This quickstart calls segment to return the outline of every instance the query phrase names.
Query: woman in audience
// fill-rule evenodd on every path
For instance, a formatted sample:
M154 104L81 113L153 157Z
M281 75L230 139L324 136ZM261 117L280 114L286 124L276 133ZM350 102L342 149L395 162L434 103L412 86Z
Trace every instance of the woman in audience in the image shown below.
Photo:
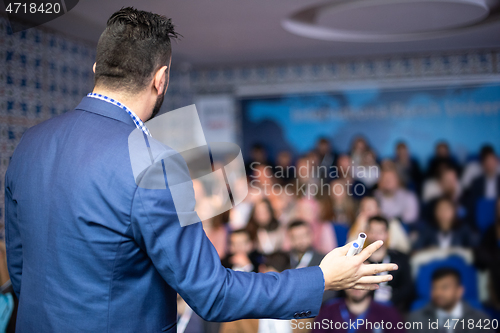
M398 218L404 223L408 225L416 222L419 216L419 205L418 200L415 194L401 186L398 174L395 168L387 166L382 171L379 179L378 188L375 192L375 196L379 202L383 215L389 219Z
M356 136L358 137L355 137L352 144L351 153L350 155L355 166L361 165L363 157L364 157L365 153L369 150L369 146L365 138L361 136Z
M423 225L419 231L418 238L414 246L414 250L420 250L428 248L433 248L448 249L452 247L460 247L471 248L477 244L477 236L466 224L462 224L457 217L454 201L447 197L442 197L437 202L435 206L433 223Z
M348 227L344 224L337 223L335 217L332 202L328 197L323 197L318 200L320 209L319 212L319 226L315 235L314 241L315 247L320 253L325 254L337 247L345 245L347 239Z
M256 203L253 209L248 223L246 228L249 233L251 238L255 243L258 251L264 254L272 253L276 251L281 250L284 237L284 231L280 226L270 202L267 198L263 198Z
M363 156L359 165L355 167L355 171L354 173L355 179L363 183L366 187L366 191L371 191L378 181L380 170L380 168L377 162L376 156L373 150L367 150Z
M380 207L377 201L374 197L366 196L361 200L360 205L359 214L349 232L347 243L348 242L355 240L360 232L366 232L368 227L368 220L374 216L381 215ZM404 228L399 220L395 219L391 219L389 222L389 230L388 245L389 249L396 250L406 254L410 252L411 247L409 238Z
M332 203L333 213L333 222L343 224L349 227L351 226L356 216L356 202L352 196L348 195L348 180L339 178L340 179L335 179L330 182L330 198ZM350 188L349 190L351 194L353 190L352 186L353 184L351 179L350 184Z
M422 175L418 161L412 158L407 145L403 142L398 142L396 146L396 150L394 160L394 164L399 175L399 177L403 185L407 188L414 191L419 194L422 179Z

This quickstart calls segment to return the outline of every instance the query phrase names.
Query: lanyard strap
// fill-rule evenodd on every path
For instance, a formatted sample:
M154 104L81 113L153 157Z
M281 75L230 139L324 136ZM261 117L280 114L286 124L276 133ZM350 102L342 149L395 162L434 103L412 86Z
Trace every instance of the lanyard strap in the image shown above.
M345 304L340 304L340 311L343 321L348 323L349 325L350 323L350 316ZM355 318L354 321L360 320L364 320L366 317L368 310L367 308L367 310ZM349 326L349 330L348 328L347 333L353 333L357 331L357 325L353 325L355 326L353 328L350 324Z

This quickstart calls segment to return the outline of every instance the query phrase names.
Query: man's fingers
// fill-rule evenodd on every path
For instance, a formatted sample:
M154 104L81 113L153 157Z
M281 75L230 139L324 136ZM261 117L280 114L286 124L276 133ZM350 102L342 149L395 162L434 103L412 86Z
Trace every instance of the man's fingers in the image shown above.
M379 288L378 284L355 284L352 288L348 288L350 289L367 290L375 290Z
M354 241L353 241L349 243L347 243L347 244L343 246L338 248L338 251L344 256L346 255L349 250L349 249Z
M384 272L393 271L398 269L398 265L390 263L388 264L374 264L362 265L360 268L360 275L365 276L369 276L377 274Z
M365 261L376 251L383 245L383 241L379 240L379 241L374 242L368 246L363 250L361 252L359 255L363 260L364 261Z
M388 274L386 275L366 276L361 277L356 283L359 284L376 284L390 281L393 279L392 275Z

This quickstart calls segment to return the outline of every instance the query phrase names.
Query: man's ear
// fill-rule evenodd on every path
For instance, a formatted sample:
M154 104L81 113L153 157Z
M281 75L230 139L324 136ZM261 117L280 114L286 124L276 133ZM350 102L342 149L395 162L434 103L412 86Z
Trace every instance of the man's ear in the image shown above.
M93 67L93 71L95 74L96 67L96 63L94 63Z
M168 74L169 76L168 66L162 66L156 73L154 77L154 79L153 86L154 86L156 90L158 95L162 94L165 90L165 89L168 85Z

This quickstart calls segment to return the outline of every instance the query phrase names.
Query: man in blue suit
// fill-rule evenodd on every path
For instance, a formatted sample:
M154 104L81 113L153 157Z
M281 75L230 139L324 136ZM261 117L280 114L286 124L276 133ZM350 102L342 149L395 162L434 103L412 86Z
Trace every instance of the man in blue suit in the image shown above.
M376 276L372 274L398 269L393 264L367 265L362 264L381 244L377 241L356 257L345 257L348 247L336 249L326 256L320 266L267 274L236 272L223 267L215 250L203 231L201 222L181 227L169 189L148 189L137 186L129 158L128 137L138 127L150 141L149 132L143 122L155 116L159 110L168 85L171 54L170 38L177 36L170 20L158 15L126 7L112 15L98 43L95 66L95 89L74 110L30 128L23 136L11 160L6 176L6 239L9 271L13 287L19 299L17 332L176 332L176 292L180 294L197 314L210 321L229 321L241 318L305 318L317 315L325 289L376 289L378 283L391 279L389 275ZM175 173L186 174L188 166L180 162ZM195 203L193 195L188 201Z

